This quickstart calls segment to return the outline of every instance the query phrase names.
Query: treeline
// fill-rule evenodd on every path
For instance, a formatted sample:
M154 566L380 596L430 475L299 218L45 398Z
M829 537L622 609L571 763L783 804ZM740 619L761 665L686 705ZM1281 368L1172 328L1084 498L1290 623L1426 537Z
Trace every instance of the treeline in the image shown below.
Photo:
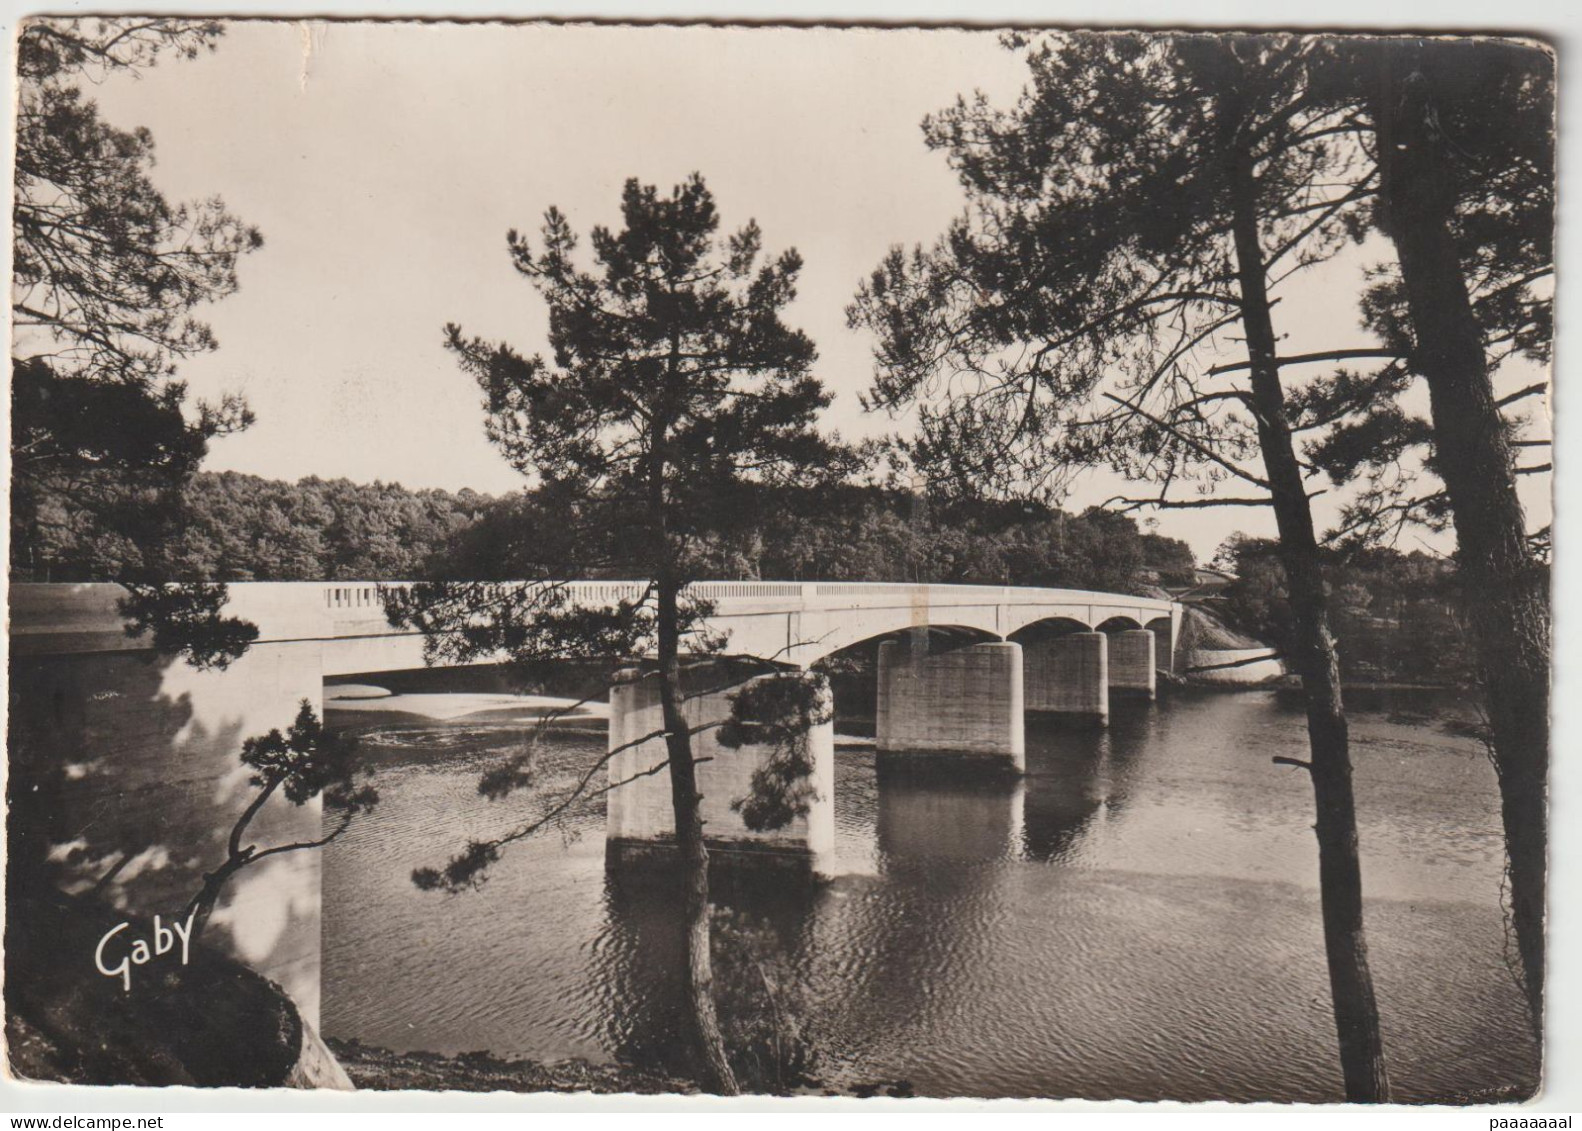
M1418 551L1405 553L1386 546L1328 554L1324 566L1331 617L1343 678L1360 682L1406 682L1467 686L1473 681L1474 659L1463 617L1458 572L1453 561ZM1237 536L1221 547L1215 562L1238 578L1210 606L1229 623L1289 654L1294 642L1294 630L1283 571L1271 540Z
M977 501L934 505L905 491L846 484L821 490L761 489L699 543L697 571L717 579L855 580L1057 586L1121 592L1189 581L1194 559L1186 543L1143 531L1130 517L1096 510L1076 515L1038 504ZM497 499L472 491L412 490L393 483L364 484L310 477L291 483L234 472L194 474L164 511L169 526L158 544L158 571L170 580L486 580L538 575L546 543L573 525L542 495L528 491ZM78 508L59 496L40 505L41 524L13 541L12 580L51 581L107 580L122 576L127 566L149 568L150 541L117 530L143 523L142 507L124 512Z
M698 539L696 573L719 579L842 580L1057 586L1123 592L1189 578L1195 562L1187 543L1142 531L1130 517L1094 509L1075 516L1043 505L979 500L936 505L907 491L848 484L819 490L762 489L732 508L729 527ZM446 577L488 579L531 576L544 556L543 541L557 532L562 518L536 494L524 493L499 502L450 544L434 568Z
M158 500L91 492L101 505L81 505L84 495L51 494L37 506L38 524L20 538L13 523L12 579L39 581L116 580L130 573L154 573L169 581L322 580L394 580L427 576L449 541L482 516L494 500L473 491L412 490L393 483L356 484L348 480L308 477L292 483L234 472L200 472ZM162 528L151 537L154 511Z
M497 498L467 489L458 492L307 477L292 483L235 472L200 472L159 502L163 536L150 540L146 523L154 500L133 494L112 507L73 505L96 492L43 495L30 530L13 529L11 577L15 581L93 581L153 570L169 580L488 580L538 576L547 544L573 526L546 496L530 491ZM1093 509L1077 515L1030 502L932 501L903 490L847 484L823 489L764 488L734 509L729 523L697 541L698 573L714 579L889 581L1047 586L1130 593L1191 584L1194 561L1187 543L1145 531L1129 516ZM1325 568L1343 675L1349 680L1465 684L1472 674L1454 563L1429 554L1372 548L1330 553ZM1209 607L1234 628L1287 652L1291 646L1292 621L1282 572L1271 540L1237 536L1221 547L1215 563L1238 578Z
M762 574L796 579L928 581L946 583L1044 586L1127 592L1163 583L1189 584L1196 560L1186 542L1143 531L1131 517L1093 508L1077 516L1036 504L979 500L955 501L935 507L907 493L852 489L843 505L813 512L787 504L756 536Z

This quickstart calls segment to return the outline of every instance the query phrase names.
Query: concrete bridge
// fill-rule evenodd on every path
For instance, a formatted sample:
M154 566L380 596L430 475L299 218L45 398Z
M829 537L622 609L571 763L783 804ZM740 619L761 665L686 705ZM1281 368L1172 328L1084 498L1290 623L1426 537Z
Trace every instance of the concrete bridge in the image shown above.
M233 583L227 612L258 624L261 634L248 653L224 671L201 671L151 653L147 641L127 638L115 608L119 587L99 584L13 585L10 590L11 768L43 784L36 811L48 814L49 850L74 890L86 890L113 873L101 890L128 910L170 917L196 889L202 872L224 856L223 841L252 791L237 755L244 738L288 725L303 698L322 711L324 678L422 667L423 636L389 627L374 583ZM974 586L746 581L701 583L694 591L715 605L707 627L727 635L726 654L760 661L763 668L805 669L841 650L876 645L878 680L876 740L880 755L1018 770L1023 763L1023 711L1046 711L1106 722L1111 693L1153 696L1156 668L1171 668L1181 608L1167 601L1081 591ZM275 856L237 875L209 930L244 960L284 985L315 1024L318 1011L320 853L298 852ZM768 751L758 748L722 749L709 731L698 734L696 752L711 843L722 854L761 854L818 863L833 852L833 725L827 722L809 735L817 799L808 815L773 833L753 833L731 807ZM608 794L608 840L617 851L663 845L672 834L668 781L657 773ZM610 750L661 730L652 680L611 689ZM252 829L260 845L316 837L322 821L316 803L296 808L277 796L262 810ZM610 759L610 781L625 781L665 758L658 739L636 744ZM565 587L574 603L604 605L641 594L641 582L582 582ZM697 726L725 717L734 687L690 697L686 710Z

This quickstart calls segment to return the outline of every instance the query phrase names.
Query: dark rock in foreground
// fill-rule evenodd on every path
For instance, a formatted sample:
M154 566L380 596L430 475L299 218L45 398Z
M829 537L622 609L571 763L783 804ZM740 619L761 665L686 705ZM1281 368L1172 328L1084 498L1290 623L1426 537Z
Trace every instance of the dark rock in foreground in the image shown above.
M348 1083L282 988L233 959L201 945L177 947L172 929L94 900L51 892L36 895L13 889L7 899L5 1025L11 1074L22 1080L97 1085L347 1088ZM94 976L88 955L97 963L107 935L156 941L157 930L169 951L158 949L136 966L126 963L127 978Z

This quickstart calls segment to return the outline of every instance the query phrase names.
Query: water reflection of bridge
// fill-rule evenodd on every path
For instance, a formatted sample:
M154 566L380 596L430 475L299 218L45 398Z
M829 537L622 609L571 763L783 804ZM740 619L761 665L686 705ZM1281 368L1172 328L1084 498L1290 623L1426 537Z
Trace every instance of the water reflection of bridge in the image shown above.
M124 907L149 914L175 911L223 852L223 839L251 790L237 756L241 738L288 724L303 698L321 709L323 678L422 667L423 637L387 624L376 585L349 583L237 583L227 611L259 625L260 637L245 656L223 671L202 671L153 655L145 641L128 638L115 608L119 587L95 584L19 585L11 587L11 760L51 790L35 803L50 813L50 850L85 889L128 857L106 889ZM1181 612L1172 602L1081 591L1003 587L839 583L715 582L694 587L713 607L707 627L727 635L726 652L768 668L810 668L838 653L871 649L877 670L876 740L880 753L931 765L950 760L1017 770L1024 760L1023 711L1045 711L1107 721L1111 692L1153 695L1156 667L1170 668ZM318 1014L319 863L316 853L287 853L240 873L210 927L244 959L288 987L310 1020ZM819 801L808 816L770 834L748 831L730 803L741 796L765 752L752 746L726 752L707 734L699 736L700 776L711 837L719 849L818 859L833 850L833 730L828 723L809 737ZM617 846L662 844L669 835L669 783L658 774L610 794L608 836ZM660 730L651 682L615 689L611 702L610 746ZM321 825L316 805L294 807L277 796L252 826L262 843L313 838ZM641 592L639 582L585 582L565 587L576 602L603 605ZM624 780L664 759L661 741L637 744L611 761L611 780ZM698 721L724 716L731 688L697 696L687 706Z

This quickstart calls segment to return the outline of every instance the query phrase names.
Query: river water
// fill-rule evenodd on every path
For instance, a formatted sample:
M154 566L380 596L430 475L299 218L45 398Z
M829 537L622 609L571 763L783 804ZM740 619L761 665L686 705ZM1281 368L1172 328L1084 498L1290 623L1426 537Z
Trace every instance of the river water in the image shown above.
M1012 788L880 780L871 748L837 751L838 875L814 890L734 895L717 934L723 992L766 1014L770 1001L815 1050L811 1076L836 1089L897 1082L920 1095L1333 1101L1341 1092L1319 914L1311 790L1302 771L1270 764L1272 755L1302 756L1306 734L1299 704L1281 692L1176 693L1155 705L1118 702L1107 732L1029 724L1027 777ZM670 892L606 879L600 804L538 838L511 846L480 890L450 897L415 890L411 869L442 863L472 836L497 834L533 808L531 795L491 803L476 792L478 772L521 743L533 709L505 697L392 697L373 712L327 708L330 724L360 730L378 768L381 808L324 853L324 1030L392 1049L553 1059L573 1056L670 1068L684 1017L672 972L678 943ZM1531 1090L1538 1060L1507 960L1496 783L1480 744L1457 731L1465 708L1433 692L1350 696L1369 941L1391 1075L1398 1099L1455 1101ZM604 747L603 720L593 715L547 738L538 774L544 789L565 784Z

